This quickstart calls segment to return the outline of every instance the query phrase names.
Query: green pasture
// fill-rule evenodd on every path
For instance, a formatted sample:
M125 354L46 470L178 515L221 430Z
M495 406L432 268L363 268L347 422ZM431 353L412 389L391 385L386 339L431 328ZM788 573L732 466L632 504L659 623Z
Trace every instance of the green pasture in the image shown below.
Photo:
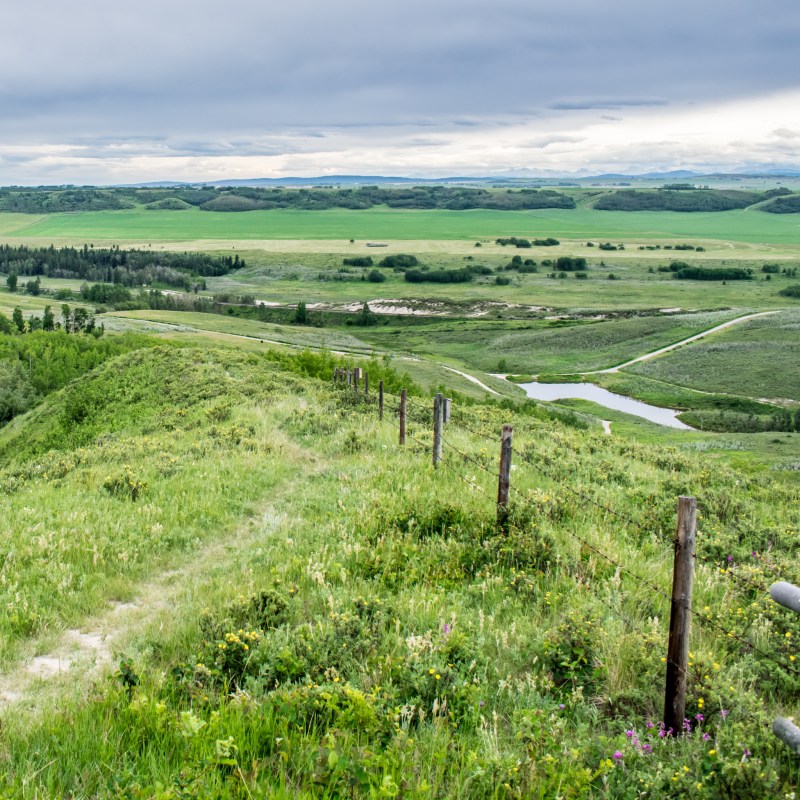
M509 372L537 374L541 372L582 372L607 368L708 329L742 314L741 309L706 313L645 316L617 319L501 321L477 320L430 320L394 321L390 324L366 328L359 334L362 339L385 350L406 350L436 358L449 358L485 372Z
M800 309L793 309L754 319L721 331L688 346L677 349L654 359L631 366L625 370L637 375L677 385L706 391L734 393L748 397L800 400Z
M155 212L137 208L129 210L46 215L0 214L0 234L16 238L73 242L112 241L166 242L225 239L246 241L263 239L454 240L495 238L501 236L550 236L567 239L625 240L632 239L676 239L711 240L800 245L800 220L797 215L773 215L754 210L708 213L647 212L603 212L588 208L527 211L493 211L489 210L435 211L386 209L305 211L290 209L230 213L201 211L197 209Z

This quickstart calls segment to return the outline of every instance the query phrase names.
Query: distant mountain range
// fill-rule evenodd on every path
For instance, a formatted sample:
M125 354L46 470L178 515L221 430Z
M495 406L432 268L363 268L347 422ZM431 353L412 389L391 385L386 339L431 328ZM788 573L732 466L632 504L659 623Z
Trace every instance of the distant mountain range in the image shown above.
M214 181L163 181L126 184L131 187L154 188L166 188L192 185L244 187L319 186L407 185L438 184L490 184L529 185L540 182L551 186L584 184L594 182L631 182L661 180L676 181L695 181L705 179L779 178L800 178L800 169L769 168L767 169L741 170L727 173L708 173L684 170L657 171L641 174L609 173L594 175L556 174L549 171L545 174L524 170L490 176L455 176L435 178L371 175L336 175L307 177L291 176L275 178L226 179Z

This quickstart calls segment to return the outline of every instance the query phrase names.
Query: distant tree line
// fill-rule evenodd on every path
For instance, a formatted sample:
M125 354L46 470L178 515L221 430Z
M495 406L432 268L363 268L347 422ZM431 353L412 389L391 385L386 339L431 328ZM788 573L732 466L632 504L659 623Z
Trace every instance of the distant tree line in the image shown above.
M784 188L763 192L706 189L678 191L662 189L660 190L620 190L603 195L595 201L594 208L600 210L633 211L662 211L707 212L725 211L744 208L784 193Z
M66 278L117 284L130 287L159 283L188 290L205 288L203 277L224 275L247 266L239 256L214 256L196 252L176 253L160 251L156 252L133 249L101 248L85 245L81 248L67 247L57 249L52 246L45 248L34 248L23 246L0 245L0 271L13 275L44 276L56 278Z
M339 188L219 187L178 187L151 189L122 188L102 189L90 187L79 188L47 187L32 188L8 187L0 188L0 211L42 214L62 212L116 210L129 209L142 204L152 210L180 210L194 207L210 211L237 212L262 209L291 208L313 210L333 208L366 209L383 205L393 208L462 210L471 209L519 210L549 208L575 208L575 201L569 196L551 189L508 189L490 190L482 188L435 185L424 185L415 187L389 188L370 186Z

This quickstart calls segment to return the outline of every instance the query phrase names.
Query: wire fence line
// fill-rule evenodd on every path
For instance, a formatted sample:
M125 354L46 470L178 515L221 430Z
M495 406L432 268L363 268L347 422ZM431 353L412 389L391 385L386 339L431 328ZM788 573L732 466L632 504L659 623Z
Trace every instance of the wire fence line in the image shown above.
M723 625L704 613L695 609L688 603L678 601L688 614L702 625L710 628L741 645L744 650L757 654L789 674L800 678L800 669L776 657L759 647L744 635ZM650 529L640 522L604 504L552 475L541 463L530 458L525 452L517 449L514 456L573 496L624 522L641 533L651 533ZM567 526L562 529L571 537L596 555L639 584L671 603L675 602L672 595L650 580L642 576ZM493 446L497 446L497 440L465 423L463 410L447 424L453 425ZM491 476L497 477L483 462L454 445L445 438L442 445ZM433 412L432 408L406 398L406 414L410 406L417 414L415 421L420 424L430 424ZM471 487L487 497L491 497L489 492L461 473L447 461L438 462ZM753 587L762 593L767 593L767 588L747 578L725 570L724 575ZM711 559L694 552L692 557L719 569L719 565ZM423 449L431 446L407 431L405 435ZM365 395L364 400L375 402L370 396ZM394 413L401 413L399 405ZM535 510L535 505L529 504L530 509Z

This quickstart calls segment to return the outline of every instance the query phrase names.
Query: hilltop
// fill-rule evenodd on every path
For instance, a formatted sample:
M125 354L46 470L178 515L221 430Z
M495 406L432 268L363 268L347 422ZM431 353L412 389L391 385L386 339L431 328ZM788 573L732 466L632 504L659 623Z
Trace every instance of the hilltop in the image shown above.
M245 353L231 349L161 344L116 354L52 393L0 431L0 512L4 521L0 633L3 638L3 791L74 797L544 797L783 796L797 786L796 760L768 731L772 716L795 708L800 692L792 642L800 633L798 619L766 601L760 587L777 577L797 581L798 487L767 473L745 475L696 453L607 436L587 419L531 404L456 401L439 470L430 465L430 401L412 387L408 444L398 445L396 415L399 389L411 381L379 361L362 364L389 389L384 420L379 420L374 396L331 387L331 367L358 362L328 353ZM679 494L696 494L701 507L687 736L659 736L676 499ZM514 425L511 515L506 527L497 527L495 504L500 427ZM46 681L41 667L57 656L73 668Z

